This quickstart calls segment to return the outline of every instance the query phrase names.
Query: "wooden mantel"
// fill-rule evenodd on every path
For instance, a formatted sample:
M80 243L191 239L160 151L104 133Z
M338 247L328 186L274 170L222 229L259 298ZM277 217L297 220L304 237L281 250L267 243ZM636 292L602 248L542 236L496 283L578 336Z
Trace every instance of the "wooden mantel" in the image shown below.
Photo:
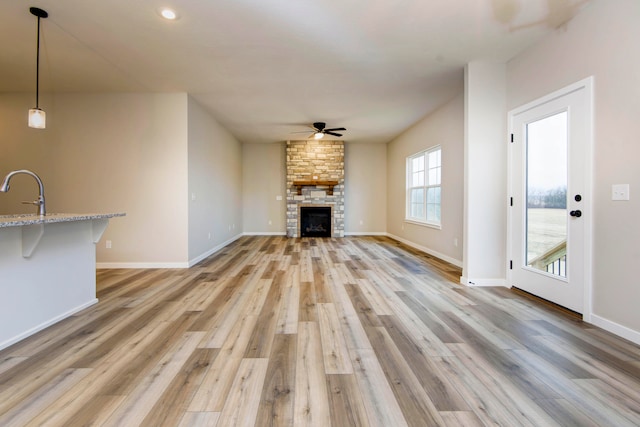
M298 180L293 182L293 186L297 188L297 194L300 195L302 194L302 187L307 186L313 186L315 187L320 186L324 186L328 187L327 191L327 195L333 195L333 190L334 186L338 185L340 181L332 180Z

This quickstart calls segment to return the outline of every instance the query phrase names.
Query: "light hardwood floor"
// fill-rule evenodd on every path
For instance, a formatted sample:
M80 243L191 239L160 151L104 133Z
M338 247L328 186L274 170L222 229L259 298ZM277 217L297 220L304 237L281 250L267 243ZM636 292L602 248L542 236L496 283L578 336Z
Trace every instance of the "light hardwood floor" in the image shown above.
M100 303L0 353L0 426L139 426L385 426L599 426L640 426L640 347L591 326L558 309L504 288L467 288L458 284L458 269L383 237L351 237L340 239L289 239L282 237L243 237L193 268L182 270L98 270L98 295Z

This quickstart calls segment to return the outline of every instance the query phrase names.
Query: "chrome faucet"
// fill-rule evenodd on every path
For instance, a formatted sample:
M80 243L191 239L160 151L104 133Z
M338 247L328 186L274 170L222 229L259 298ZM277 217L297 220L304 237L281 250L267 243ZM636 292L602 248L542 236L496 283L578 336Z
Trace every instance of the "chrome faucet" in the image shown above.
M41 217L46 215L45 199L44 190L44 186L42 181L38 175L28 170L17 170L9 173L4 179L4 180L0 186L0 192L8 192L9 188L9 184L11 179L14 175L20 174L24 174L32 176L37 182L39 187L39 193L38 197L35 201L29 202L21 202L27 204L32 204L38 206L38 213Z

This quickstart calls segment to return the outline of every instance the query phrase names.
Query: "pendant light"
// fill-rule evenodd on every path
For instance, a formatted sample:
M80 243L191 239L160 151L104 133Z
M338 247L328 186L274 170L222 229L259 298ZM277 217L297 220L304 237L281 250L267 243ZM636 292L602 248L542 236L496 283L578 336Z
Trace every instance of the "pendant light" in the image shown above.
M40 51L40 18L48 18L48 12L36 7L30 7L30 13L37 17L37 45L36 68L36 104L35 108L29 110L28 123L29 128L44 129L46 126L46 114L43 110L39 108L39 73Z

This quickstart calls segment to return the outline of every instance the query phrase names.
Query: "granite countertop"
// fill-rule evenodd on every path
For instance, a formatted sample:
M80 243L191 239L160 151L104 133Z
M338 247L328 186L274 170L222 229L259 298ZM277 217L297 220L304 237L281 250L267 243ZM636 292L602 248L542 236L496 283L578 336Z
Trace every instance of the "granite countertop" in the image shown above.
M34 214L0 215L0 228L9 227L33 225L34 224L43 224L64 222L81 221L99 219L106 219L114 217L121 217L127 215L124 213L106 213L102 214L86 213L82 214L62 213L53 213L42 216Z

